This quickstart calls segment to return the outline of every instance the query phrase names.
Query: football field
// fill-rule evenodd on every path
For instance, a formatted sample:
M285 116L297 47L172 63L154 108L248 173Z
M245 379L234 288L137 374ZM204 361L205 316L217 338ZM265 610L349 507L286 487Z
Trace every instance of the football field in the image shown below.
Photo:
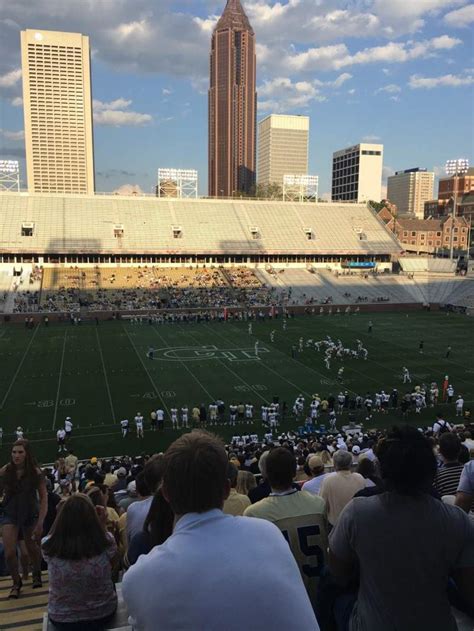
M412 385L436 381L441 388L444 375L448 374L457 394L463 394L466 408L474 404L474 322L465 315L419 312L403 313L377 313L346 316L300 316L288 320L284 331L281 319L253 322L250 336L247 322L148 325L121 321L94 323L40 325L29 331L21 325L7 324L0 326L0 426L4 429L0 463L6 462L16 426L21 425L41 462L53 461L57 453L55 435L67 415L73 419L74 431L71 446L79 457L148 453L165 448L178 434L171 429L169 409L187 404L189 408L223 398L228 410L229 403L250 402L255 405L255 432L262 435L259 408L277 396L288 404L289 416L282 421L281 429L295 428L303 423L294 421L291 410L295 397L303 393L307 407L313 392L325 397L343 390L363 395L397 387L401 396L409 390L402 384L401 367L408 366L412 377ZM291 350L302 339L322 340L328 335L341 341L345 347L356 350L358 338L368 350L368 359L332 360L330 370L325 367L324 353L305 346L302 352ZM392 411L388 415L375 414L367 421L364 409L359 416L365 428L382 427L401 421L400 410ZM149 411L162 407L166 415L164 432L150 432ZM426 408L420 415L410 414L409 421L418 426L432 424L436 409ZM145 438L140 440L134 436L133 418L139 410L145 417ZM226 438L245 429L222 424L213 430ZM120 422L124 417L131 420L131 433L126 439L121 439ZM449 420L454 419L454 405L441 404L439 408ZM337 382L337 370L344 365L343 384ZM347 422L346 412L338 421L338 427ZM419 353L419 341L424 340L424 353ZM448 344L452 347L450 358L445 357ZM368 332L368 321L373 321L373 332ZM259 343L258 357L255 353L256 339Z

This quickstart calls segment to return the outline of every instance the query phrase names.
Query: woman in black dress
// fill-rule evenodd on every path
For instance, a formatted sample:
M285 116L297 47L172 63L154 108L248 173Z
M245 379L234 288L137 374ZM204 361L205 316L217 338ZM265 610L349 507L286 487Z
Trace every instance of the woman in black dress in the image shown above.
M10 463L0 469L0 493L3 497L0 512L0 520L7 564L13 580L13 584L9 598L19 598L22 582L18 569L17 545L20 535L24 539L33 568L33 588L38 588L42 586L40 565L41 561L40 545L42 534L43 524L47 511L47 492L44 478L31 452L29 441L25 439L19 439L13 444Z

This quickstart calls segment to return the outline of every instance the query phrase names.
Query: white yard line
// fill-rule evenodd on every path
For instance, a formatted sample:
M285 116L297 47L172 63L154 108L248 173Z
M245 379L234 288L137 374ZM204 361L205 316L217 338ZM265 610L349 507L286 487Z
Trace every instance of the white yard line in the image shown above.
M67 335L67 327L65 330L61 358L59 376L58 381L58 385L56 395L55 407L54 412L52 429L54 430L56 422L59 402L59 395L62 378L65 352L66 343Z
M262 395L250 384L237 373L228 365L222 360L218 359L219 363L242 382L245 385L256 395L262 400L266 403L271 403L268 399ZM195 337L190 333L187 334L192 337L196 341L197 341ZM211 328L207 326L209 325L204 324L205 328ZM213 333L215 332L211 329Z
M15 382L30 348L35 338L40 325L38 324L36 327L34 332L30 340L14 375L11 381L7 391L0 405L0 409L3 409L4 405Z
M161 395L159 390L156 385L154 380L149 371L145 363L139 353L131 337L125 327L125 325L122 325L125 332L130 342L148 377L152 385L156 395L158 396L167 412L168 416L170 416L170 411L164 400Z
M109 382L105 365L100 339L97 326L95 330L96 334L96 337L102 365L105 381L108 397L114 423L116 422L116 418L110 389Z
M308 395L306 396L311 397L312 395L304 390L301 389L301 387L292 382L287 379L277 371L273 369L264 362L263 361L259 364L267 370L278 376L279 378L287 383L303 394ZM217 335L223 339L227 344L227 339L221 334L216 332ZM238 332L241 333L237 327L230 325L234 329ZM252 336L253 338L258 337L256 336ZM282 353L279 350L278 352Z
M183 367L191 376L201 388L207 395L211 401L216 401L215 397L208 391L198 378L191 370L182 359L180 362ZM166 341L161 335L155 327L153 327L154 332L155 332L166 346L169 347L169 345Z

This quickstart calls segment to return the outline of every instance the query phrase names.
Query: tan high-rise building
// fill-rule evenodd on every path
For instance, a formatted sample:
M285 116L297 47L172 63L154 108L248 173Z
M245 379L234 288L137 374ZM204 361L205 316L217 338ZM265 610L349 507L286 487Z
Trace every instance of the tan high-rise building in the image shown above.
M21 44L26 157L29 192L94 194L94 173L92 107L89 38L81 34L27 29L21 32Z
M258 159L257 182L263 185L274 184L283 185L283 175L308 174L309 116L281 115L271 114L258 123Z
M383 144L360 143L360 144L337 151L333 153L332 188L332 202L342 201L362 203L371 200L379 202L381 197L383 155Z
M403 215L408 213L413 214L419 219L424 219L424 205L426 201L431 200L433 196L434 172L428 172L426 169L415 168L396 172L395 175L388 177L387 184L387 196L388 200L397 206L398 213Z

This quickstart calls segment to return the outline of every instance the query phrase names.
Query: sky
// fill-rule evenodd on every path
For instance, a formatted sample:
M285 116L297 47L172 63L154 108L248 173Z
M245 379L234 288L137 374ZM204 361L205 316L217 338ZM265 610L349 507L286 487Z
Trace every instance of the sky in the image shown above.
M445 160L458 157L473 158L473 90L474 82L473 39L474 5L461 0L242 0L255 32L257 43L258 120L271 113L304 114L310 116L310 143L309 172L320 176L320 197L329 196L333 151L364 141L384 143L384 180L396 170L422 166L442 176ZM226 2L221 0L0 0L0 159L20 159L23 183L26 187L20 52L20 30L27 28L78 32L89 35L91 44L96 186L97 191L111 191L134 184L147 194L153 191L158 167L195 168L199 173L199 193L207 194L207 100L209 51L212 29Z

